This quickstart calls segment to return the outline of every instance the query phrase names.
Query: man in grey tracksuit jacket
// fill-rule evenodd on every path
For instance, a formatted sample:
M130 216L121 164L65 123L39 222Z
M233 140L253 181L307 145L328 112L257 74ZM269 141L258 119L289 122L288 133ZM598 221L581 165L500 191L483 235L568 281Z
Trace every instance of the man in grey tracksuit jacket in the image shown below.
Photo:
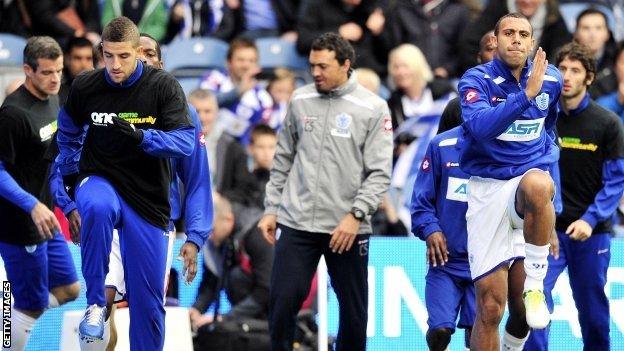
M265 214L259 225L266 239L276 244L276 248L271 283L270 314L269 318L273 350L291 350L295 325L295 317L308 293L313 275L321 255L325 256L329 273L340 307L340 323L336 350L365 350L368 293L367 274L369 237L371 233L370 217L376 210L389 185L392 162L392 123L386 102L357 83L353 76L349 77L352 49L346 41L335 34L324 34L315 41L310 56L311 70L316 82L294 91L279 139L270 180L266 187ZM275 222L280 223L276 241Z

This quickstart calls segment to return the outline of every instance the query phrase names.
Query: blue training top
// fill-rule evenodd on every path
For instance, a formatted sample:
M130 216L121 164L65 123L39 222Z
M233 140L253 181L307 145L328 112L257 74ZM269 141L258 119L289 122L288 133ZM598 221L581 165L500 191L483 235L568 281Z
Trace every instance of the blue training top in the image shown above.
M422 240L426 240L432 233L440 231L446 236L449 255L449 263L465 264L464 268L468 270L467 245L467 233L465 216L467 209L467 185L469 176L459 168L459 155L456 145L458 138L462 132L462 127L457 127L433 137L428 147L416 179L411 201L412 232Z
M504 180L513 178L521 175L531 168L546 170L559 159L559 150L556 144L555 130L559 99L562 87L562 79L558 70L553 65L548 65L540 92L530 101L524 91L531 72L532 65L529 61L520 74L520 82L514 77L507 65L497 58L488 63L477 66L467 71L459 82L463 123L463 132L458 141L458 147L461 153L460 162L463 171L471 175Z

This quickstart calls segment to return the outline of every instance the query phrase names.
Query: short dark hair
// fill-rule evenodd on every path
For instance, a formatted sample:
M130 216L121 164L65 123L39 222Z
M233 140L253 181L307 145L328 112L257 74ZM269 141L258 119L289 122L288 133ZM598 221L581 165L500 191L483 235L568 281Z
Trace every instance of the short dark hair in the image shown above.
M531 29L531 37L533 34L533 29L531 24L528 18L520 13L516 12L512 13L510 13L503 16L496 22L494 29L494 35L497 36L501 25L502 21L508 18L512 18L523 19L527 21L528 22Z
M63 55L61 48L57 42L52 38L48 36L34 36L29 38L23 52L23 63L31 67L35 71L37 71L38 65L38 59L46 59L55 60Z
M587 73L587 77L595 78L596 70L596 63L595 59L593 55L588 47L577 42L574 41L563 46L558 52L556 59L556 64L557 66L565 59L575 60L580 62L585 69Z
M162 55L161 48L159 43L154 37L149 34L142 32L141 34L140 32L140 37L145 37L150 39L154 41L156 45L155 49L156 51L157 57L159 61L162 61Z
M122 16L113 19L105 26L102 35L102 42L131 42L134 48L139 46L139 31L136 25L127 17Z
M251 48L258 52L258 50L256 44L251 39L244 37L237 37L231 41L227 52L227 60L230 61L235 51L239 49L246 48Z
M352 68L355 61L355 52L351 44L345 39L336 33L329 32L323 34L314 40L311 47L311 50L316 51L326 50L335 52L336 58L340 65L344 64L346 60L350 61Z
M66 49L65 53L70 54L73 49L76 48L81 48L88 47L92 49L93 49L93 44L87 39L83 37L71 37L68 41L66 47Z
M586 16L591 15L601 15L603 18L605 22L608 31L609 29L609 24L608 19L605 13L594 7L589 7L581 12L576 18L576 25L575 30L578 30L578 26L581 19Z
M276 137L276 132L274 129L267 125L263 124L259 124L255 126L254 126L251 132L250 137L250 144L254 144L255 139L260 136L265 135L269 135L275 137Z

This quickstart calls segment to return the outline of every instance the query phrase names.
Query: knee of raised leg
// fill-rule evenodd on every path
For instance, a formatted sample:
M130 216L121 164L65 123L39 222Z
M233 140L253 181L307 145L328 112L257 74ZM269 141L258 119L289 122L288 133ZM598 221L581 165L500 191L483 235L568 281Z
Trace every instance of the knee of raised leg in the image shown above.
M500 299L492 294L488 294L480 299L478 308L482 319L488 324L498 324L502 318L504 311L505 303L504 299Z
M542 202L550 202L550 201L554 195L555 188L554 187L554 183L547 173L539 171L533 171L526 174L522 179L519 186L527 202L539 203Z

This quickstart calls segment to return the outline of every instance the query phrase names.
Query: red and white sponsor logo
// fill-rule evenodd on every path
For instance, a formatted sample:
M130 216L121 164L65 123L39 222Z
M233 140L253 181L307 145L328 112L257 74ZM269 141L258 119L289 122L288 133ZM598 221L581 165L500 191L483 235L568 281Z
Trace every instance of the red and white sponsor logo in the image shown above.
M200 132L199 139L200 145L205 146L206 142L205 138L205 134L204 132Z
M465 97L466 102L471 103L477 100L479 96L478 92L474 89L470 89L466 92Z
M392 132L393 130L393 128L391 118L389 115L385 115L383 118L383 127L386 132Z
M428 158L424 158L422 162L421 167L423 171L428 172L430 171L430 168L431 164L429 159Z

